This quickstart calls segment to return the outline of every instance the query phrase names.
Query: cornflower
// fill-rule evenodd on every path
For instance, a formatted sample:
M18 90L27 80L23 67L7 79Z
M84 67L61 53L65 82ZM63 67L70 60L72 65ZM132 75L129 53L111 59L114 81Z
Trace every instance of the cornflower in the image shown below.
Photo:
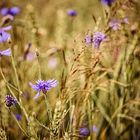
M115 0L101 0L101 3L105 5L111 6L112 4Z
M19 114L15 114L16 119L19 121L21 120L22 116Z
M90 135L90 129L87 127L83 127L79 129L79 132L80 136L86 137Z
M67 12L68 15L72 17L77 16L77 12L75 10L71 9L70 8Z
M101 42L105 40L106 39L106 35L104 33L100 32L96 32L96 33L90 35L86 35L85 39L85 43L88 45L91 45L96 48L99 48Z
M0 10L0 14L3 16L9 15L16 16L18 13L19 15L20 9L21 8L14 6L16 7L8 8L3 8Z
M7 107L10 107L16 104L17 102L17 100L13 97L10 95L6 95L6 97L5 102Z
M58 83L57 80L46 80L48 81L42 80L38 80L36 83L36 84L29 83L32 88L33 89L37 91L37 93L35 97L33 98L35 99L39 97L40 95L41 90L45 95L50 89L51 89L57 86Z
M4 42L8 41L11 37L12 36L8 33L4 31L6 31L11 30L12 26L9 26L5 27L0 27L0 42Z

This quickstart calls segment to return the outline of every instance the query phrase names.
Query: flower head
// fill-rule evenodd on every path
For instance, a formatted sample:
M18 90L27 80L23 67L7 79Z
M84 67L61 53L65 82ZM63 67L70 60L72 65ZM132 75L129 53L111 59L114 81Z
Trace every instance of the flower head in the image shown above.
M44 94L45 93L51 89L52 88L56 87L58 83L57 80L49 80L45 81L43 80L39 80L35 83L37 84L34 84L30 83L30 86L35 90L38 92L34 98L35 99L39 97L40 95L41 90Z
M0 10L0 14L3 16L10 15L14 16L18 14L20 12L20 8L15 6L16 7L8 8L3 8Z
M67 12L68 15L72 17L76 16L77 14L77 12L75 10L71 9L70 8Z
M4 31L6 31L11 30L12 26L8 26L6 27L0 28L0 42L4 42L8 41L11 37L12 36L8 33Z
M11 56L11 49L5 49L7 50L0 51L0 56L4 56L2 55L7 56Z
M115 0L101 0L101 3L105 5L111 6L112 4Z
M6 95L6 97L5 102L7 107L10 107L16 104L17 102L17 100L13 97L10 95Z
M116 19L114 19L109 22L109 27L116 31L117 30L119 30L121 25L120 26L120 22Z
M13 7L9 9L9 14L13 16L17 15L20 11L20 8L18 7Z
M100 32L96 32L96 33L90 35L86 35L85 39L85 43L88 45L91 45L96 48L99 48L101 42L105 40L106 39L106 35L104 33Z
M79 129L79 133L81 136L86 137L90 135L90 129L87 127L83 127Z
M106 35L104 33L100 32L95 32L97 33L93 34L93 45L95 48L99 48L101 42L105 40L106 39Z
M98 132L98 127L97 129L96 125L93 125L93 132L96 133Z
M16 119L19 121L20 121L22 116L19 114L15 114Z

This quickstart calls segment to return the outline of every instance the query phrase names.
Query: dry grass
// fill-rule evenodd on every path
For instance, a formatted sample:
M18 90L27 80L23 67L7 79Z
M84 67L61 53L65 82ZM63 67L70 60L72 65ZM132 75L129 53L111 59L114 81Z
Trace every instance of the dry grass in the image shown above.
M129 0L118 0L110 7L102 5L98 0L82 0L78 1L72 0L62 0L58 1L54 0L43 0L21 1L16 0L12 2L8 1L0 3L0 7L18 5L21 9L20 14L16 16L14 20L9 22L4 22L1 15L1 26L12 25L13 29L9 32L12 36L11 40L5 43L0 43L0 50L11 47L12 53L12 57L0 57L0 134L0 140L21 140L25 139L34 140L90 140L140 140L140 85L140 39L139 22L137 10L140 8L138 0L132 2ZM45 80L50 79L57 79L59 82L58 86L52 89L44 96L42 92L40 97L36 100L33 99L36 93L29 84L30 81L34 83L39 79ZM84 39L86 35L97 31L101 31L106 34L107 39L101 43L100 48L98 49L86 44ZM109 21L114 18L121 19L128 16L129 24L122 23L120 29L116 31L112 30L108 26ZM9 108L5 106L5 97L8 93L17 99L18 104ZM84 138L79 132L82 127L86 127L90 129L90 134ZM75 9L78 13L76 17L71 17L67 15L67 9ZM20 114L22 118L18 121L14 114ZM93 126L96 126L97 131L93 131ZM31 42L31 48L29 46Z

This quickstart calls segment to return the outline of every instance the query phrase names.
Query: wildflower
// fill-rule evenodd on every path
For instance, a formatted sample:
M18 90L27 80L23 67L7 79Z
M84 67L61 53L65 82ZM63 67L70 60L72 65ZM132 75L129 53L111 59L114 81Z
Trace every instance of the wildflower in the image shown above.
M93 125L93 132L97 133L98 131L97 127L95 126L97 125Z
M16 7L8 8L3 8L0 10L0 14L3 16L10 15L14 16L18 14L20 12L20 8L15 6Z
M101 0L101 3L105 5L111 6L112 4L115 0Z
M4 16L8 14L8 8L3 8L0 10L0 14Z
M87 127L83 127L79 129L79 133L81 136L86 137L90 135L90 129Z
M12 36L8 33L4 31L6 31L11 30L12 26L8 26L6 27L0 28L0 42L4 42L8 41L11 37Z
M93 40L92 36L88 35L86 35L85 40L86 44L92 44L92 40Z
M58 83L57 80L48 80L46 81L42 80L38 80L36 83L36 84L29 83L32 88L38 92L34 98L35 99L39 97L40 95L41 90L44 94L52 88L56 87Z
M13 97L10 95L6 95L6 97L5 102L7 107L10 107L16 104L17 102L17 100Z
M106 35L104 33L100 32L97 32L91 35L86 35L85 39L85 43L88 45L91 45L96 48L99 48L101 42L105 40L106 39Z
M9 9L9 14L13 16L17 15L20 11L20 8L18 7L13 7Z
M114 19L109 22L109 27L116 31L117 30L119 30L121 25L120 26L120 22L116 19Z
M72 17L76 16L77 14L77 12L75 10L71 9L70 8L67 12L68 15Z
M21 120L21 115L19 114L15 114L16 119L19 121Z
M0 56L4 56L2 55L7 56L11 56L11 49L5 49L7 50L0 51Z
M92 44L95 48L99 48L101 42L105 40L106 39L106 35L104 33L100 32L96 32L93 36L93 44Z

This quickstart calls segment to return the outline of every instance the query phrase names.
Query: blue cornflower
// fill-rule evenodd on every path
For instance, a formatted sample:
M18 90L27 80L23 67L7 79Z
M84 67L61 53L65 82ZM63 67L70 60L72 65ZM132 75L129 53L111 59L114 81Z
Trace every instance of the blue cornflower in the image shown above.
M0 10L0 14L4 16L9 15L15 16L15 15L19 14L20 10L20 8L15 6L16 7L8 8L3 8Z
M101 42L105 40L106 39L106 35L104 33L100 32L95 32L97 33L94 33L90 35L86 35L85 39L84 39L86 44L89 45L91 45L96 48L99 48Z
M17 15L20 11L20 8L18 7L13 7L9 9L9 14L13 16Z
M73 17L77 15L77 12L75 10L71 9L70 8L67 12L68 15Z
M7 50L0 51L0 56L4 56L2 55L7 56L11 56L11 49L5 49Z
M100 32L95 32L97 33L93 34L93 44L92 44L95 48L99 48L101 42L105 40L106 39L106 35L104 33Z
M85 137L89 136L90 134L90 129L87 127L81 127L79 130L79 135Z
M116 0L101 0L101 3L105 5L111 6L111 4Z
M5 102L7 107L10 107L16 104L17 102L17 100L13 97L10 95L6 95L6 97Z
M16 119L19 121L20 121L22 116L19 114L15 114Z
M58 83L58 81L56 80L46 80L48 81L42 80L38 80L36 83L36 84L29 83L32 88L38 92L34 98L35 99L39 97L40 95L41 90L44 94L52 88L56 87Z
M11 37L12 36L8 33L4 31L6 31L11 30L12 26L8 26L6 27L0 28L0 42L4 42L8 41Z

